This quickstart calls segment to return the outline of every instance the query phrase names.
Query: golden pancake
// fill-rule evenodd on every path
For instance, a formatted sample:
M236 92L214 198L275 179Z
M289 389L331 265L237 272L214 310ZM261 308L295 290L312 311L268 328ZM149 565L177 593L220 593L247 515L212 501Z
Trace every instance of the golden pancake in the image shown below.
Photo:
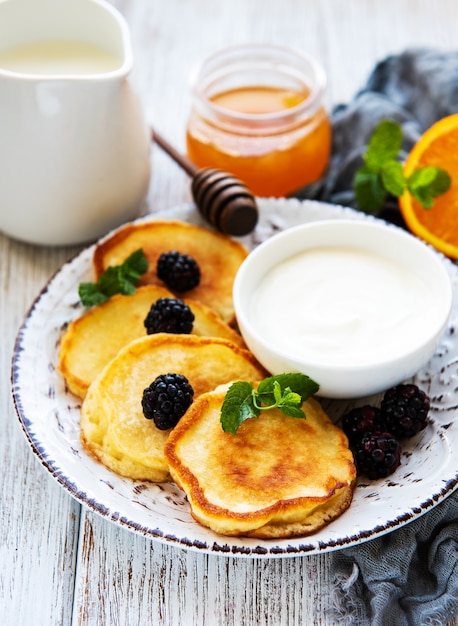
M223 431L220 421L220 412L226 389L218 389L199 397L189 409L172 432L165 446L165 454L173 480L186 492L193 517L202 524L223 535L238 535L262 538L282 538L313 533L343 513L351 503L356 472L345 433L333 424L318 402L311 397L302 405L307 419L287 417L277 409L262 411L260 417L249 419L242 423L235 435Z
M146 335L144 321L153 303L159 298L175 297L171 292L161 286L147 285L137 289L135 293L129 296L117 294L107 301L91 309L71 323L61 337L59 359L59 370L64 377L71 392L83 399L90 384L120 349L133 340ZM241 336L218 317L215 312L201 303L190 299L184 299L195 315L192 333L199 336L208 336L221 337L232 341L242 347L246 347Z
M240 379L260 381L268 374L248 350L243 349L224 339L160 333L134 340L119 351L90 386L81 408L81 439L87 450L96 458L119 474L133 478L161 482L170 477L163 449L170 432L157 429L153 421L144 417L141 404L143 390L151 384L158 375L174 372L186 376L194 391L194 399L224 383Z
M141 279L139 284L157 284L165 286L156 274L156 265L160 255L174 250L192 257L198 263L201 273L200 285L184 294L177 294L179 298L184 296L202 302L214 310L227 323L234 324L235 318L232 301L232 286L237 271L249 251L239 242L213 230L178 221L153 221L130 223L116 231L97 245L94 252L93 262L96 279L110 266L120 265L132 253L141 247L149 262L149 270Z

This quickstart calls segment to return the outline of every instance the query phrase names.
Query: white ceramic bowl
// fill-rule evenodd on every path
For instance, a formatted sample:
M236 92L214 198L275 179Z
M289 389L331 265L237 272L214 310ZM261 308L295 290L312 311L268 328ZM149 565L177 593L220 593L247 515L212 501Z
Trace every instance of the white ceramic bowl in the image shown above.
M435 251L415 237L399 228L375 219L364 221L342 220L324 220L293 227L274 236L257 247L242 264L234 283L233 298L239 328L250 350L271 373L302 372L316 381L320 387L318 395L333 398L352 398L368 396L385 390L413 376L432 356L445 330L452 305L452 286L444 261ZM293 280L290 261L306 252L308 260Z

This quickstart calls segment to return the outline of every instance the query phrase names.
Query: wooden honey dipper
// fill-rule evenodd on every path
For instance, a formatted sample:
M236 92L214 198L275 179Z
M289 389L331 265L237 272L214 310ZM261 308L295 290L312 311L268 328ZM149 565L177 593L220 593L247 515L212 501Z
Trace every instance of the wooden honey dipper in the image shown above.
M196 206L206 220L219 231L234 236L242 236L251 232L256 226L258 219L258 208L251 192L240 180L227 173L215 168L207 168L199 169L172 146L152 128L151 133L152 140L156 143L179 165L192 177L191 190Z

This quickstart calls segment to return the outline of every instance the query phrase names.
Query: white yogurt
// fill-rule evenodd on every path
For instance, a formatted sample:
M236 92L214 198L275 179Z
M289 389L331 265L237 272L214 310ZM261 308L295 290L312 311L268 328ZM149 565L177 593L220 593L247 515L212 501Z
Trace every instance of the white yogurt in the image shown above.
M417 275L374 253L338 247L312 249L282 262L268 272L253 294L251 305L251 318L260 334L266 337L284 353L306 356L318 362L339 365L359 366L392 357L416 346L426 327L435 327L435 321L441 314L425 282Z

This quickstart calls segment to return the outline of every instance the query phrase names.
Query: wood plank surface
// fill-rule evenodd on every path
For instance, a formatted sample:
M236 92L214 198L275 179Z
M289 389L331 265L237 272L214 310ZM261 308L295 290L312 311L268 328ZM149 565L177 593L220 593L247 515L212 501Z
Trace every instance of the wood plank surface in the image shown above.
M76 252L77 248L40 248L16 242L0 234L0 315L2 338L0 361L0 461L1 465L0 556L0 624L7 626L220 626L330 626L336 623L326 608L333 604L328 555L281 559L252 559L220 557L182 550L146 539L111 523L80 506L52 479L32 454L19 425L11 399L10 384L11 356L17 331L35 297L55 271ZM141 97L149 121L179 149L184 151L184 129L190 104L188 78L193 65L218 48L238 42L270 41L292 45L320 59L328 75L328 105L349 101L364 82L375 61L411 46L456 47L457 0L200 0L116 0L112 2L125 16L130 28L136 63L131 78ZM158 212L191 200L188 176L156 146L152 146L152 178L145 211Z

